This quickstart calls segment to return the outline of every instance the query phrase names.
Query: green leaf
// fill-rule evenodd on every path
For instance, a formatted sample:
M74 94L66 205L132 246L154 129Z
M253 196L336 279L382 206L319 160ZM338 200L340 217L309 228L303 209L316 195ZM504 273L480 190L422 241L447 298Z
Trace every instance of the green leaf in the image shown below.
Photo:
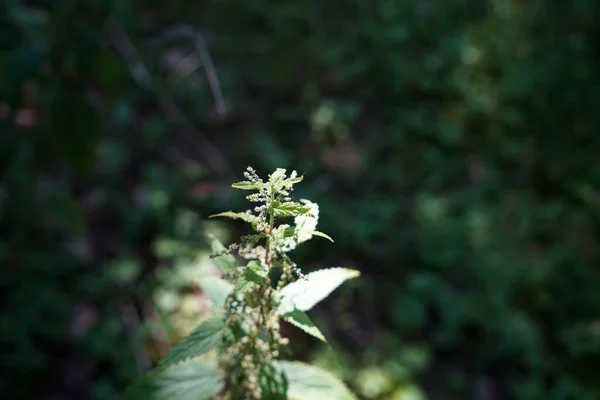
M328 343L326 339L319 329L314 325L312 321L307 314L302 311L298 310L294 310L283 315L283 319L293 325L299 328L310 335L319 339L326 343Z
M166 368L157 370L151 373L140 383L132 387L121 396L121 400L207 400L212 398L218 394L224 388L224 380L213 367L201 360L197 359L190 359L180 363L174 364Z
M171 351L157 364L161 369L170 365L175 364L186 359L193 358L208 352L214 348L220 343L222 335L222 330L225 325L225 316L217 316L200 323L192 333L184 338L181 342L172 348Z
M249 281L258 284L262 284L267 277L268 273L267 267L256 261L249 261L248 265L244 271L244 277Z
M259 262L255 261L250 261L244 271L242 277L238 280L236 285L234 289L234 293L236 295L245 293L251 290L258 284L262 284L267 277L268 271L265 266L262 266Z
M299 203L295 202L286 202L282 203L278 202L273 202L272 209L273 214L277 217L293 217L302 215L307 213L312 208L309 206L305 206Z
M235 257L231 254L224 254L213 258L221 270L226 273L230 273L235 271L236 267L236 262ZM218 239L212 236L211 243L211 248L214 253L219 253L227 249L225 247Z
M319 208L317 204L304 199L300 201L302 201L306 207L310 207L309 212L303 215L297 216L294 221L295 223L295 229L297 233L298 239L298 243L301 243L311 239L312 235L316 230L319 214Z
M237 282L236 284L233 292L235 295L242 294L246 293L252 289L256 284L242 276Z
M265 184L261 182L257 182L255 183L247 181L243 181L241 182L233 183L232 186L233 188L245 190L257 190L261 189L265 187Z
M233 285L229 282L217 277L208 277L200 279L199 284L202 289L207 296L211 301L215 308L219 308L219 309L223 307L227 298L233 290Z
M299 362L281 361L275 363L283 370L287 377L288 383L288 396L289 400L313 400L317 399L338 400L357 400L357 398L346 386L341 380L331 373L320 368Z
M273 172L270 176L270 180L272 183L276 183L280 181L281 179L285 177L285 175L286 169L278 168L277 168L275 172Z
M360 272L356 270L341 268L332 268L313 272L306 275L306 279L300 279L285 286L281 291L281 303L278 311L283 315L296 309L303 311L309 310L316 304L328 296L334 290L345 281L359 276Z
M287 391L288 388L287 379L284 372L274 364L270 363L265 363L259 370L259 381L262 391L261 400L288 400Z
M329 240L332 242L334 242L332 238L326 234L322 232L318 231L311 231L310 234L328 239Z
M288 185L293 185L302 181L303 180L303 176L298 176L300 177L288 178L280 182L277 186L280 187L284 187Z
M237 213L230 211L226 211L228 212L224 212L217 214L210 215L209 218L220 217L226 217L234 219L241 219L251 224L255 224L258 222L258 218L255 216L251 214L247 213Z

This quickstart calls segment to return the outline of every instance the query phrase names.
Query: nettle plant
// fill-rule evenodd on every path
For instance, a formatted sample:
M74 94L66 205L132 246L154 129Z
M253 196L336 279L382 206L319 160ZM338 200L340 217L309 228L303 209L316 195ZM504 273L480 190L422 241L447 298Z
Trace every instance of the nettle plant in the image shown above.
M245 173L246 181L233 184L232 188L253 191L246 199L256 204L253 209L238 213L229 211L210 217L225 217L244 220L252 227L253 233L241 237L240 242L226 247L212 237L213 258L222 272L222 276L203 279L200 284L217 311L218 315L203 322L174 348L143 381L131 387L124 398L195 400L213 399L226 400L263 399L276 400L355 400L356 398L340 380L330 373L314 366L299 362L278 360L279 355L288 350L289 340L280 335L280 319L284 320L326 343L325 337L305 313L345 281L358 276L359 271L342 268L323 269L304 275L288 254L300 244L316 236L332 240L329 236L316 230L319 212L318 205L307 200L295 201L290 197L294 185L303 180L295 171L286 177L286 170L278 169L264 182L250 166Z

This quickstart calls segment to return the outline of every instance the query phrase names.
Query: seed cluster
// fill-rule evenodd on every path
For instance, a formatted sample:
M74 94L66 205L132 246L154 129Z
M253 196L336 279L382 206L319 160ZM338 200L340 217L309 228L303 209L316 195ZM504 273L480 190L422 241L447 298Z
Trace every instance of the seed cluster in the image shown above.
M236 332L246 328L245 332L240 339L233 337L225 340L227 347L220 360L221 366L229 377L235 399L262 399L263 389L259 383L260 375L264 366L268 365L279 356L281 349L289 343L288 339L281 336L280 332L279 317L273 306L275 299L274 295L275 291L266 285L257 285L254 290L236 300L233 296L228 299L225 306L227 315L226 326Z

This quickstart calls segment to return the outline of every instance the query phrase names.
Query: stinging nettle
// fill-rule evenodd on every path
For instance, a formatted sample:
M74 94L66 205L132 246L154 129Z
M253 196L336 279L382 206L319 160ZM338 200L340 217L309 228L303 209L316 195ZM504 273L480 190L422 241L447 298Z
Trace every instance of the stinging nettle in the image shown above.
M253 206L244 212L225 212L211 216L243 220L251 226L252 233L242 236L239 242L226 247L215 238L211 239L212 257L222 273L221 277L207 277L199 283L213 304L218 315L201 323L171 351L145 379L133 386L124 394L123 399L184 400L218 399L223 400L265 399L270 400L312 400L316 399L355 400L355 396L336 376L312 365L298 362L278 360L279 356L286 353L289 340L280 334L280 319L284 320L326 343L326 339L306 313L345 281L360 275L359 271L343 268L332 268L312 272L305 275L288 254L300 244L316 236L333 241L328 235L316 230L319 213L318 205L308 200L294 201L291 195L295 185L304 179L294 171L287 175L285 169L278 169L264 180L259 177L254 169L249 166L244 175L247 180L232 184L233 188L252 192L245 197Z

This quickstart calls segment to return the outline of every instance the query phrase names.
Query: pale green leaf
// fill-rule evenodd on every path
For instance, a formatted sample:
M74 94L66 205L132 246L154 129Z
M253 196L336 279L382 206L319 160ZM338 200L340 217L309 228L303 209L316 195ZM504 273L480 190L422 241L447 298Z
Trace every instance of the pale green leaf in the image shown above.
M286 202L282 203L278 202L274 202L272 208L273 214L277 217L294 217L302 215L307 213L311 208L310 206L306 206L296 202Z
M220 278L216 277L206 277L199 280L199 284L203 291L211 301L215 308L222 308L224 305L226 300L229 295L233 290L233 285L229 282Z
M232 254L228 253L212 258L223 272L228 273L235 271L236 267L236 259ZM222 252L226 250L225 246L217 239L213 236L211 239L211 248L214 253L218 253Z
M314 231L310 232L312 235L322 237L327 239L331 241L332 242L334 242L332 238L328 235L322 232L318 231Z
M284 320L297 327L314 337L315 337L324 342L327 343L326 339L319 329L314 325L312 321L307 314L302 311L298 310L294 310L283 315Z
M246 212L238 213L230 211L220 213L211 215L210 214L209 218L220 217L225 217L235 219L240 219L251 224L254 224L258 222L258 218L256 216Z
M275 172L273 172L270 176L270 180L272 183L276 183L285 177L286 169L278 168L277 168Z
M296 246L297 242L297 237L295 229L286 224L283 224L278 227L274 229L272 233L273 241L274 245L281 251L285 252L293 250Z
M184 361L150 373L143 381L129 389L120 399L125 400L209 400L218 394L224 388L224 380L218 373L215 368L203 361L198 359L189 359Z
M320 368L299 362L283 361L277 361L276 365L280 367L284 372L288 380L288 400L357 400L357 398L346 386L341 380L331 373Z
M279 187L284 187L288 185L293 185L302 181L303 180L303 176L298 176L300 177L288 178L280 182Z
M319 213L319 208L317 204L304 199L300 201L302 201L306 207L309 207L309 211L302 215L296 217L294 221L295 223L295 229L297 234L298 240L297 238L298 243L302 243L312 238L312 234L316 229L318 221Z
M245 190L257 190L261 189L265 187L265 184L261 182L253 182L243 181L241 182L233 183L232 186L233 188Z
M242 276L238 280L234 289L234 295L243 294L251 290L258 284L263 283L267 276L268 272L267 268L256 261L250 261L244 271Z
M316 304L328 296L334 290L345 281L359 276L360 272L356 270L341 268L332 268L316 271L308 274L305 279L300 279L285 286L280 292L281 298L281 302L278 312L283 315L296 309L303 311L309 310Z
M197 326L191 334L187 336L178 344L171 349L171 351L157 364L161 368L166 367L189 358L193 358L208 352L214 348L220 343L225 322L224 316L217 316L202 322Z
M258 284L262 284L267 277L268 271L267 267L256 261L249 261L248 265L244 271L244 277L249 281Z
M238 279L233 292L236 295L243 294L248 292L253 289L256 285L257 284L253 282L243 276Z

